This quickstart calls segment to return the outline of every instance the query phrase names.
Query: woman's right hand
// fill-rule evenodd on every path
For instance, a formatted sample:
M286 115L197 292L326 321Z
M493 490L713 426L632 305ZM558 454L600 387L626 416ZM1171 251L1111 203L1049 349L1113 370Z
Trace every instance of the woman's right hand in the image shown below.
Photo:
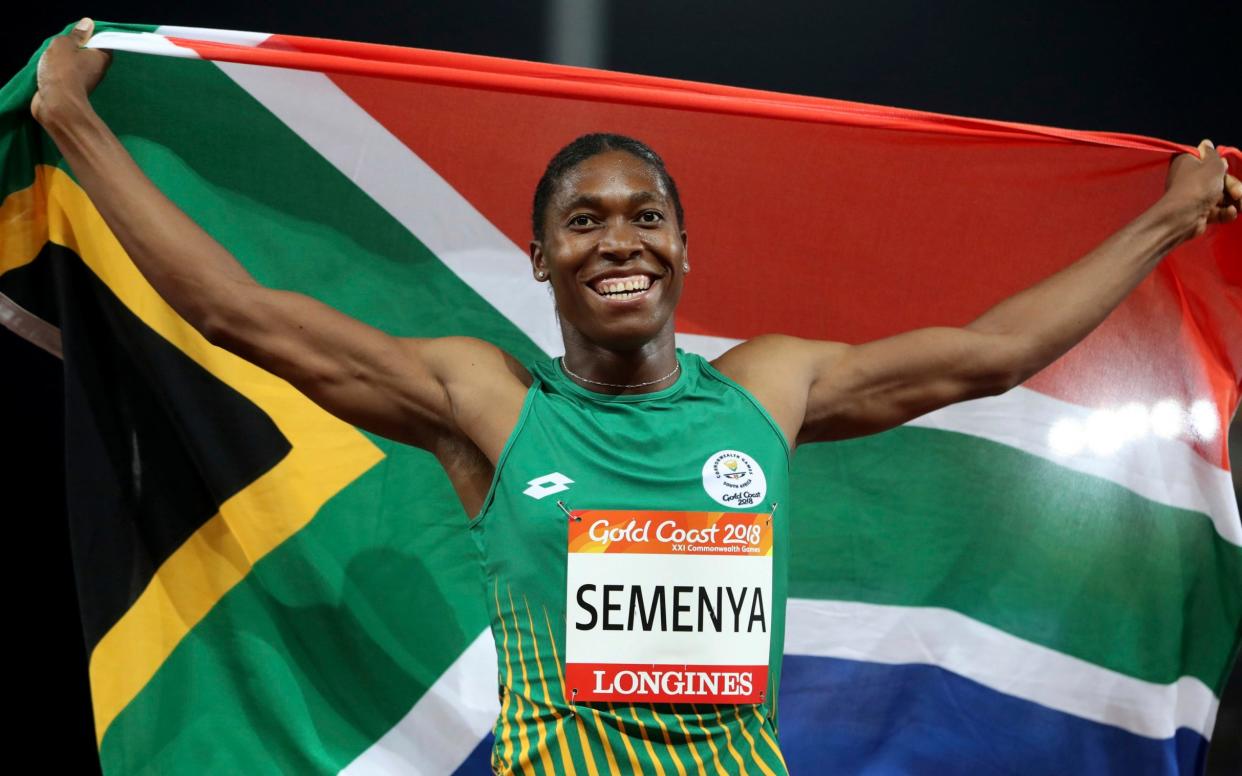
M87 97L103 77L112 57L106 50L82 48L93 34L93 20L84 17L68 35L59 36L51 42L40 58L37 67L37 90L30 107L35 120L43 124L63 111L85 107L88 103Z

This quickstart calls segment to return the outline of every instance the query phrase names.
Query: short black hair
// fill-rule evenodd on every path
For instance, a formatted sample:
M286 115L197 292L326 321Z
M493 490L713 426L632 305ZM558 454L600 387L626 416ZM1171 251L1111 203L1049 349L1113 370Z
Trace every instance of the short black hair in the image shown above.
M627 152L645 162L653 169L671 197L679 227L684 229L684 213L676 184L667 170L663 159L645 143L631 137L610 133L590 133L577 138L558 151L550 161L535 189L532 213L532 229L535 239L541 242L544 238L544 220L549 201L564 176L578 164L596 155L615 150Z

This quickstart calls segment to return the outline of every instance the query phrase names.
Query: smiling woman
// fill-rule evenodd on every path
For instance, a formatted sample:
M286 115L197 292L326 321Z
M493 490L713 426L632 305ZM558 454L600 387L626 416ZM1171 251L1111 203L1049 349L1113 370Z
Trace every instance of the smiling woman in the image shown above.
M582 383L620 390L653 389L678 373L672 356L674 311L681 296L683 278L689 271L681 196L660 155L639 140L615 134L585 134L556 153L535 189L530 256L536 280L551 282L565 340L565 369Z
M555 155L536 188L533 212L534 238L529 248L535 279L552 283L566 347L565 363L573 363L582 382L619 389L654 388L677 372L673 354L673 313L681 296L683 277L689 271L683 210L675 183L657 154L640 141L614 134L592 134L578 138Z
M769 334L743 343L711 362L675 346L674 316L689 269L684 215L675 185L659 157L640 142L614 135L586 135L556 154L536 193L530 259L534 276L554 288L566 356L523 364L491 343L467 337L397 338L300 294L265 288L219 243L159 192L92 108L88 96L108 66L105 52L81 48L92 32L88 23L50 45L39 65L39 90L31 106L109 227L151 286L202 336L290 382L323 408L354 425L433 452L458 492L484 571L502 695L492 760L495 771L571 772L673 770L785 772L776 732L791 536L787 513L790 456L796 444L872 434L958 401L1005 392L1050 363L1089 333L1173 247L1235 217L1242 189L1209 142L1172 160L1163 197L1072 266L993 307L966 327L926 328L858 346ZM731 629L714 624L728 611L736 612ZM584 526L611 538L604 547Z

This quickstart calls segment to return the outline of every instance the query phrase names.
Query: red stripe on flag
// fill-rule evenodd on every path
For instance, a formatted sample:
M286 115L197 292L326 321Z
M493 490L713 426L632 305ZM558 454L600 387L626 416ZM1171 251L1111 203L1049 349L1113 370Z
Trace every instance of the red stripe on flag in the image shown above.
M487 57L290 36L274 36L259 48L173 38L205 58L325 71L340 88L462 193L479 211L524 250L530 240L529 203L536 182L551 155L577 134L610 130L644 139L664 156L683 193L693 268L678 314L678 331L745 339L768 331L849 342L863 342L921 326L965 324L998 301L1072 262L1144 210L1161 195L1169 154L1188 147L1131 135L1072 131ZM1242 338L1223 335L1242 330L1242 235L1214 227L1213 234L1179 248L1092 336L1026 386L1082 406L1107 408L1130 402L1213 400L1223 421L1233 416L1242 382ZM1224 432L1194 445L1202 457L1219 466L1228 465ZM1236 175L1242 166L1238 149L1222 147Z

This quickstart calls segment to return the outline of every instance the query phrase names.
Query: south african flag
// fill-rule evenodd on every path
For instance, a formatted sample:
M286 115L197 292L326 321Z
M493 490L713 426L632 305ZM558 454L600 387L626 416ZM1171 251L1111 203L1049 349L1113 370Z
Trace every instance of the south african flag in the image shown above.
M923 325L958 325L1080 256L1159 198L1173 144L1151 138L1023 125L600 71L350 42L217 30L101 24L91 44L116 53L92 102L151 179L265 284L306 293L399 336L482 336L527 362L561 350L551 299L528 275L529 199L547 158L579 133L608 130L640 137L663 154L682 191L695 266L677 320L679 345L711 356L764 331L858 343ZM1224 431L1238 406L1242 361L1242 227L1216 227L1174 252L1092 336L1051 367L1006 395L949 407L874 438L802 447L795 461L791 598L780 716L782 745L793 773L841 772L1194 773L1202 770L1219 699L1242 633L1242 526L1230 480ZM160 300L135 269L29 111L35 60L0 93L0 322L65 358L70 519L100 756L106 773L474 773L484 768L496 708L496 661L464 514L432 456L336 421L282 381L208 344ZM1242 154L1222 148L1237 175Z

